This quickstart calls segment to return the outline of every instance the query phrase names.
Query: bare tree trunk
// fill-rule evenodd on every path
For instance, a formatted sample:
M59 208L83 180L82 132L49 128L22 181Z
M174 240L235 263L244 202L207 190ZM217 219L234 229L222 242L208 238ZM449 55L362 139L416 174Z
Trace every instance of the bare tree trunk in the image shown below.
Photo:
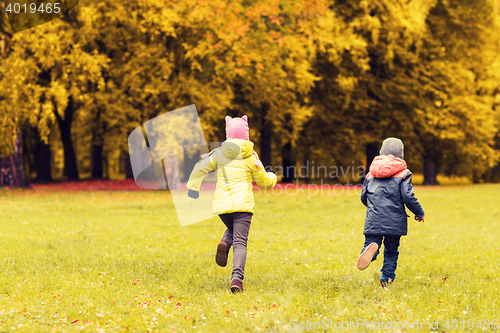
M131 163L130 156L130 155L127 150L123 155L122 158L122 159L124 166L125 174L127 179L134 179L134 177Z
M370 166L373 161L375 157L379 155L379 146L380 146L379 142L371 142L366 144L365 148L366 158L366 165L365 176L368 174ZM361 178L360 180L360 184L364 184L365 177Z
M93 147L92 171L92 178L100 179L103 178L103 148L102 144L94 144Z
M424 157L424 184L427 185L437 185L438 183L436 177L437 179L437 169L434 161L429 157Z
M260 159L265 168L266 167L272 166L271 155L272 133L271 124L266 118L268 110L268 106L264 105L263 104L261 112L260 145Z
M24 172L23 160L22 137L22 131L18 129L17 136L15 147L14 154L0 159L0 187L5 185L10 188L21 187L30 187L30 186L26 179Z
M377 142L366 143L366 152L367 166L368 170L375 157L379 155L379 150L380 144L381 143Z
M0 58L6 58L10 52L10 48L12 40L12 31L7 13L3 10L4 8L3 0L0 0Z
M500 181L500 164L490 170L489 175L489 179L488 177L487 182L499 183Z
M59 125L64 152L64 165L65 173L69 180L78 180L79 178L76 156L71 138L71 127L73 119L74 113L74 104L73 97L70 95L63 119L56 110L55 114L57 121Z
M282 165L283 175L282 182L286 183L290 183L293 182L295 174L295 167L296 165L295 160L293 154L292 146L291 142L288 142L283 146L282 151Z
M101 108L98 108L95 117L94 122L99 125L93 129L92 148L92 178L98 179L102 179L104 175L103 146L103 131L101 117ZM96 89L94 86L92 88Z
M36 180L43 182L48 182L52 180L51 173L51 160L50 145L43 142L40 138L38 132L36 142L34 156L35 166L37 175Z

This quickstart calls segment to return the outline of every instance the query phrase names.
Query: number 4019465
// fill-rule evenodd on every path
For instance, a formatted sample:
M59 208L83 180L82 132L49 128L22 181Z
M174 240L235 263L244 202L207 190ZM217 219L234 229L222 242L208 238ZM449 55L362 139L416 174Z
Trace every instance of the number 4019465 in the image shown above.
M472 319L466 320L461 320L455 319L449 320L449 319L444 323L444 327L448 329L456 329L460 328L465 329L487 329L491 328L495 330L499 328L499 324L498 319L494 319L490 320L487 319L483 320L476 320Z
M38 6L34 3L30 3L29 6L25 3L21 5L22 4L16 3L10 3L5 10L9 13L33 13L31 14L38 13L61 13L61 3L43 3Z

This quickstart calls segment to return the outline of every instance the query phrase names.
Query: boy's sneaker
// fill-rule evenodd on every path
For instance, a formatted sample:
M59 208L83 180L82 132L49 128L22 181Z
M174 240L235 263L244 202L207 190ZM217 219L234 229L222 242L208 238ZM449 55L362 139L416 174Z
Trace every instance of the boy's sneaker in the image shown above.
M232 280L231 287L231 289L232 293L243 292L243 286L241 281L237 280Z
M367 248L362 252L357 261L357 267L359 270L363 270L367 268L370 264L372 260L373 257L378 249L378 247L377 243L370 243Z
M229 248L228 247L227 243L223 241L221 241L218 245L215 260L218 265L222 267L224 267L227 265Z
M388 285L386 284L390 284L394 281L390 278L388 280L382 279L380 281L382 287L384 288Z

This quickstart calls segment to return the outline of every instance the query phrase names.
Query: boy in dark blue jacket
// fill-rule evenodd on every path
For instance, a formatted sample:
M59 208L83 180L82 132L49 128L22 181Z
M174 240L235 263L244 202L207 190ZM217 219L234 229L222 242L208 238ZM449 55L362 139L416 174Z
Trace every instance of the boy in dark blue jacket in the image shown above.
M363 270L367 268L371 262L377 258L382 242L384 243L384 260L380 282L383 287L392 282L396 276L395 272L399 253L398 249L401 236L407 235L407 215L405 205L414 213L416 221L423 222L425 214L420 204L414 194L412 183L412 174L406 167L406 163L403 159L404 153L404 146L402 140L395 138L387 138L383 143L380 151L380 155L375 158L365 179L360 199L367 208L364 229L365 240L364 247L357 261L357 268Z

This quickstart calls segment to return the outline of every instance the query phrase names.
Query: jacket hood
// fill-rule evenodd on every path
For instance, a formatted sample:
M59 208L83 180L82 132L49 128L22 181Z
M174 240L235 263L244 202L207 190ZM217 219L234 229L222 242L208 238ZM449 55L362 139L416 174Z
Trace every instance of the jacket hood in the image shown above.
M380 155L375 158L370 166L370 173L373 177L378 178L387 178L392 176L406 169L406 162L402 159L395 157L392 155Z
M225 156L231 159L237 158L240 153L242 158L247 158L253 155L253 144L251 141L238 139L230 139L223 142L221 150Z

